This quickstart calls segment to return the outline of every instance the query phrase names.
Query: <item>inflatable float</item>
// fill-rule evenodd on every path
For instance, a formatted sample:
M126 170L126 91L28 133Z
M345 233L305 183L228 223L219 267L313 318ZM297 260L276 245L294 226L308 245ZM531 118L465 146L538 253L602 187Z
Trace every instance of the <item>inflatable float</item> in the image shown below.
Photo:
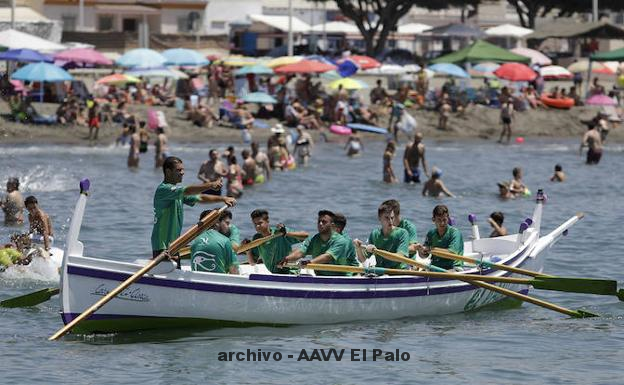
M569 109L574 106L575 102L573 98L553 98L546 95L542 95L540 99L544 105L554 108L563 109Z
M349 123L347 126L353 130L363 131L368 132L380 134L388 134L388 131L384 128L382 128L370 125L357 123Z
M352 134L352 132L351 128L339 125L334 124L329 127L329 131L335 134L339 135L343 135L347 136Z

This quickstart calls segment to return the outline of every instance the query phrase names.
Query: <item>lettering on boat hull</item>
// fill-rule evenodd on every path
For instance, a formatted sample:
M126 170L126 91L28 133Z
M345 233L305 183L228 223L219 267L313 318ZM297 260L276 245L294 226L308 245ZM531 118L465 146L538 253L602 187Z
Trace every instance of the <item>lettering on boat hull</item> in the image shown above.
M121 300L125 300L139 302L149 302L150 298L147 294L143 293L140 288L129 288L124 290L115 297L116 298ZM110 290L105 284L101 284L90 292L91 295L100 296L105 296L109 294Z

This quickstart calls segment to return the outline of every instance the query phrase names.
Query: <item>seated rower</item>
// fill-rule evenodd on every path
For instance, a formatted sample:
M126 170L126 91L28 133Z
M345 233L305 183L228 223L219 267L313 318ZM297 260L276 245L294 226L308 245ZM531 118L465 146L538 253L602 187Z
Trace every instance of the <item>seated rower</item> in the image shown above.
M424 244L418 248L419 255L423 258L429 257L431 249L435 247L447 249L451 252L459 255L463 255L463 245L464 247L463 237L459 229L449 225L449 209L444 205L438 205L433 210L432 222L436 225L427 234ZM461 261L446 259L434 255L431 259L431 265L448 270L453 269L460 271L463 270L463 262Z
M283 260L292 250L292 245L301 242L297 237L303 238L307 237L307 233L303 232L293 232L283 224L280 223L275 226L270 226L269 214L267 210L261 209L257 209L252 212L250 216L257 232L252 239L255 240L261 238L277 233L282 232L284 236L275 238L262 244L252 249L247 252L248 260L251 265L257 264L260 258L267 268L272 273L288 274L290 271L279 266L279 262ZM285 236L287 232L292 236Z
M240 232L237 226L231 223L232 219L232 212L229 210L224 210L219 219L217 223L217 230L223 235L227 237L230 241L235 252L239 247L241 243L240 238Z
M227 274L239 274L239 265L236 255L233 250L232 245L229 239L218 231L220 221L211 228L205 231L191 243L191 270L196 271L209 272ZM200 216L200 221L208 215L212 210L204 210Z
M357 266L355 259L355 255L349 253L354 251L349 247L350 241L344 236L335 231L334 226L334 222L335 216L333 212L326 210L322 210L318 212L317 228L318 233L313 236L309 236L298 248L285 257L281 263L282 266L290 262L294 262L309 254L313 257L310 263L352 266ZM350 273L342 272L334 272L317 270L315 275L351 275Z
M395 217L394 212L391 206L382 203L378 209L378 218L382 227L373 230L370 234L368 240L368 244L380 249L390 252L400 254L407 258L409 254L409 234L407 230L395 226ZM388 260L380 256L375 257L377 267L398 269L407 268L404 264ZM356 247L357 258L360 262L364 263L372 250L362 251L362 242L356 238L353 242Z
M37 199L33 196L28 196L24 202L26 208L29 214L28 217L30 226L29 231L33 236L40 235L42 239L45 251L50 250L53 240L53 234L51 221L49 215L47 214L39 207Z
M419 245L416 226L413 222L400 216L400 203L394 199L390 199L382 203L388 205L393 208L394 216L394 226L400 228L407 230L409 237L409 251L410 255L415 254L417 250L417 246Z
M359 265L354 245L352 240L349 236L345 230L347 220L343 213L334 213L334 231L343 236L348 242L348 246L347 257L349 266L357 266Z

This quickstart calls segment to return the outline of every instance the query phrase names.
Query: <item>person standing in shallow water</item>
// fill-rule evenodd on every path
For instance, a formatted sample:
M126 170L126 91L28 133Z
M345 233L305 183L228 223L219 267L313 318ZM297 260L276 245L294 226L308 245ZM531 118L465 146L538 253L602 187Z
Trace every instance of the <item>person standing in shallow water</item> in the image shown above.
M127 163L128 168L133 169L139 167L140 153L139 149L140 145L140 137L136 130L136 125L130 125L128 130L130 135L130 145Z
M168 156L168 141L167 137L164 132L164 127L158 127L156 131L157 135L155 142L155 168L159 168L163 166L164 161Z
M584 147L588 147L586 159L586 163L589 165L594 165L599 163L601 159L602 153L602 141L601 136L598 130L598 125L595 124L588 127L588 131L584 135L582 139L579 151L581 156Z
M19 182L18 178L12 177L7 182L6 186L7 196L0 202L0 206L4 212L5 217L4 224L7 226L21 226L24 222L23 210L25 209L23 197L19 190Z
M397 183L397 179L393 170L392 165L392 160L395 155L396 147L395 143L391 141L387 145L383 155L383 181L387 183Z
M427 164L425 158L425 145L422 143L423 135L420 131L414 135L414 141L406 145L403 158L404 174L404 183L420 183L420 176L419 165L422 163L423 170L426 176L429 176Z
M503 139L506 134L507 138L506 143L509 144L511 136L511 125L514 118L514 108L511 99L508 99L502 103L500 116L502 125L502 129L500 137L497 143L503 143Z

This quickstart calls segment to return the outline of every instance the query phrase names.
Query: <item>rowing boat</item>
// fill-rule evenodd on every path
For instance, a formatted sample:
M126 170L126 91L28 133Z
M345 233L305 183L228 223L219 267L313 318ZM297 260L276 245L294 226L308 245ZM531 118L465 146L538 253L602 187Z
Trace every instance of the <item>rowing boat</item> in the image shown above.
M230 275L191 271L187 266L177 270L170 261L159 265L74 328L74 333L112 332L175 327L212 327L258 325L282 326L300 324L324 324L450 314L474 310L501 300L506 297L459 280L406 276L317 277L310 271L303 270L299 275L283 275L271 274L260 266L241 265L242 275ZM84 256L79 234L87 197L81 194L72 218L67 237L61 277L61 320L66 324L145 265L146 261L128 262ZM542 272L545 253L575 221L568 221L549 234L540 237L543 197L540 191L532 217L524 222L520 233L497 238L475 239L465 242L465 255L478 259ZM508 272L475 265L464 273L497 277L514 275ZM529 286L505 283L501 285L516 292L527 293Z

